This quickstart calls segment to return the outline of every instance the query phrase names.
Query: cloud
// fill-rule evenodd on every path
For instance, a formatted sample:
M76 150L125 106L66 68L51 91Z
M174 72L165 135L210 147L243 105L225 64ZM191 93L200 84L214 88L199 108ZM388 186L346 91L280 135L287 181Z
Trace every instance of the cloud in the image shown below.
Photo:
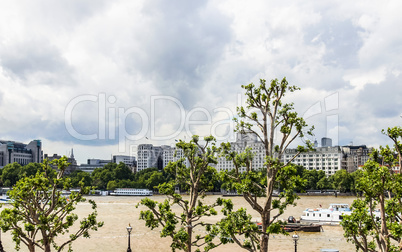
M42 1L4 2L0 3L0 80L2 87L0 94L0 136L18 140L42 138L58 151L71 145L88 146L88 153L94 153L94 146L103 153L117 151L118 137L121 133L135 135L145 130L148 138L152 135L165 136L181 128L183 118L208 123L190 126L190 134L206 135L215 130L224 136L231 124L217 126L221 120L230 120L235 115L235 107L245 102L241 85L253 82L257 84L260 78L269 80L286 76L290 84L302 87L301 91L287 96L287 101L295 103L296 110L302 115L309 111L307 122L316 126L316 138L338 134L340 144L347 144L351 141L357 144L378 145L385 141L379 130L400 123L401 98L398 91L402 68L402 34L397 32L402 18L399 13L402 3L396 0L381 3L362 1L332 3L312 1L286 1L280 2L257 0L249 2L231 1L131 1L56 1ZM84 101L75 107L71 118L75 130L82 134L98 134L98 139L87 141L77 139L66 129L65 112L72 100L85 95L95 97L95 101ZM171 102L152 104L153 98L160 96L179 100L185 110L178 112L178 105ZM125 142L128 151L131 145L146 142L158 144L171 144L172 139L156 141L143 139ZM325 101L337 93L339 106L328 110ZM187 135L184 128L172 138L182 138ZM155 119L150 118L155 104ZM123 114L128 111L137 111L137 113ZM317 104L316 110L309 110Z
M11 44L2 44L0 48L0 62L5 72L14 78L20 78L24 84L30 85L41 84L53 85L58 86L58 85L75 84L71 77L73 74L68 63L62 56L60 50L53 46L46 40L40 40L30 39L27 41L15 41Z

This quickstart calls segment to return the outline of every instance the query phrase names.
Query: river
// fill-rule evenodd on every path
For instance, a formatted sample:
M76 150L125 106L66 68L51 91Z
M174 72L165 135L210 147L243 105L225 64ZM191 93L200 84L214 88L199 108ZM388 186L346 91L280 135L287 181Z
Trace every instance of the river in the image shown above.
M133 252L145 252L170 251L170 238L159 238L159 229L153 230L146 228L143 221L139 219L139 212L146 209L143 207L136 208L135 205L140 201L141 197L111 196L86 197L95 200L98 206L98 219L104 221L104 226L95 232L91 231L91 239L81 238L77 239L73 244L73 250L77 252L93 252L97 251L114 252L120 252L127 251L127 235L126 226L130 223L133 228L131 235L131 246ZM298 232L299 240L297 245L298 251L320 251L320 249L337 249L340 251L354 251L356 248L343 237L343 229L339 226L324 226L324 231L320 233L310 233ZM346 203L350 205L356 197L330 196L301 196L295 207L291 206L286 210L281 219L287 219L288 216L295 216L298 220L304 209L309 208L318 208L320 204L324 207L328 207L330 203ZM291 236L277 235L270 235L269 251L294 251L294 243ZM5 251L15 251L10 232L0 234ZM222 252L246 251L233 244L221 246L211 251ZM80 218L91 211L90 205L86 203L82 203L77 206L76 212ZM234 203L237 208L243 207L250 209L242 197L231 197ZM209 196L205 198L206 203L215 201L218 196ZM163 196L152 196L152 199L162 202L166 197ZM258 220L258 215L251 211L250 212L257 222ZM22 243L20 251L28 251ZM217 221L223 216L219 215L212 218Z

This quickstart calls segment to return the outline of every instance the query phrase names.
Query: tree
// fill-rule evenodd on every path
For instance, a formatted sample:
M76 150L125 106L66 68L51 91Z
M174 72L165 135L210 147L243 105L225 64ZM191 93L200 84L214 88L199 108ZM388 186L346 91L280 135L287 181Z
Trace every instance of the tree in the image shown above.
M158 186L159 192L166 195L167 199L163 202L159 203L148 198L142 199L139 205L147 207L147 211L141 211L140 215L140 219L145 220L145 225L152 229L162 226L161 237L172 237L171 247L174 252L176 249L191 252L193 247L205 246L204 250L208 250L219 245L213 243L213 235L209 234L204 236L200 234L194 235L195 228L205 226L207 231L211 231L213 228L211 224L206 223L201 220L205 217L217 214L215 206L222 204L222 200L218 198L217 202L211 205L205 205L202 201L206 191L213 189L213 183L207 178L212 174L216 173L215 169L209 164L216 164L218 149L215 145L215 140L212 136L204 138L206 144L200 145L198 136L193 136L192 140L188 143L181 140L176 144L179 151L183 153L184 158L179 159L177 162L170 162L165 168L165 172L172 174L176 179L165 183ZM175 188L178 184L182 191L187 191L189 199L184 198L179 194L175 193ZM175 205L179 207L181 212L179 213L173 211ZM188 167L186 164L186 158L188 162Z
M323 190L324 189L332 189L331 184L328 179L325 175L325 173L323 177L321 177L321 178L317 183L317 189Z
M15 162L11 164L8 164L2 168L1 180L4 187L10 187L14 186L19 179L19 175L22 168L23 167L19 164Z
M79 187L80 182L82 182L84 186L91 186L92 184L92 182L91 175L87 172L80 170L76 170L74 171L67 176L70 177L72 187Z
M321 170L317 171L318 170L305 170L305 172L303 174L303 179L306 179L307 183L306 189L309 190L313 190L320 189L322 188L318 188L318 182L322 179L326 177L325 172Z
M238 118L235 118L237 132L244 134L252 134L258 137L264 147L265 161L263 167L252 167L252 161L253 155L249 149L242 153L237 153L227 144L223 145L225 156L234 163L235 168L233 172L224 174L225 183L242 195L253 210L259 214L261 219L261 230L255 230L255 226L250 224L249 237L252 239L242 243L237 239L243 248L250 250L268 251L269 234L283 232L277 220L287 206L294 203L297 197L292 190L303 182L297 174L297 170L291 163L294 158L282 164L282 158L286 149L298 137L303 137L306 133L311 135L313 128L306 130L307 125L303 118L299 117L294 110L292 103L285 103L284 98L287 93L297 91L298 87L289 85L285 77L280 81L274 78L269 85L262 78L258 87L253 84L242 86L245 90L247 108L237 107ZM279 198L273 199L273 193L275 187L282 189ZM307 149L299 146L295 157ZM236 214L236 216L248 216L229 211L228 214ZM245 172L240 172L240 167L245 167ZM243 230L241 226L237 226L233 229ZM243 223L245 220L239 220L235 223ZM258 197L264 197L263 203ZM232 238L236 239L233 232ZM249 246L254 242L255 246ZM276 209L277 213L272 212Z
M335 189L341 191L339 192L344 192L351 191L353 188L353 178L350 173L345 170L346 169L340 169L342 170L338 170L335 174L330 177L331 182L332 180L333 188Z
M69 164L66 156L57 160L50 161L46 160L42 163L43 172L39 171L34 176L26 177L18 181L15 187L8 192L12 202L10 208L5 208L0 214L0 227L3 232L11 231L13 239L16 244L16 250L19 250L21 242L28 247L29 251L34 252L36 247L47 252L51 252L51 245L58 251L62 251L67 245L70 252L72 242L82 236L87 238L90 237L89 230L96 230L103 225L103 222L97 222L97 216L96 205L94 201L89 201L92 206L93 212L89 214L86 218L81 219L78 230L73 233L64 241L60 245L56 244L55 238L59 235L68 232L71 226L78 220L78 216L74 212L77 204L87 200L82 196L90 191L90 187L81 187L81 192L74 192L67 198L62 195L61 189L70 189L70 180L67 178L63 178L64 171ZM56 165L59 171L56 176L53 176L55 172L49 165Z
M18 179L22 179L22 178L31 176L35 175L38 171L43 171L42 165L39 163L28 163L28 164L20 168Z
M393 148L386 146L372 152L371 159L365 163L356 187L358 190L363 192L364 199L359 199L354 202L352 206L353 213L349 216L345 216L341 224L345 233L343 234L348 240L356 245L356 248L365 251L402 251L402 175L400 172L401 167L402 145L400 141L402 137L402 127L394 127L382 132L394 141ZM399 165L399 173L394 173L392 168ZM380 218L374 214L377 210L380 214Z

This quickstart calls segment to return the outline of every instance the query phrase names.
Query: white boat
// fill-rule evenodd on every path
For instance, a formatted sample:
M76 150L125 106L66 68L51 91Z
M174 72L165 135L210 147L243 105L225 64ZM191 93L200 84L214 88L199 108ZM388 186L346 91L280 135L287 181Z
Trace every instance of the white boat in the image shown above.
M314 208L309 208L304 211L301 217L301 222L307 222L311 223L312 222L319 223L324 225L339 224L342 220L344 215L350 215L352 212L348 204L330 204L329 209L318 208L312 209ZM379 209L372 212L374 216L379 219L381 215Z
M353 212L350 209L348 204L344 204L340 203L342 204L330 204L329 208L328 209L320 208L307 208L304 212L303 210L303 214L301 217L301 221L304 222L315 222L325 224L339 224L342 220L344 215L349 215Z
M4 193L0 199L0 204L7 204L11 203L11 200L8 195L5 194Z
M153 194L154 193L150 190L146 189L126 188L116 188L114 192L110 193L110 195L119 196L152 196Z

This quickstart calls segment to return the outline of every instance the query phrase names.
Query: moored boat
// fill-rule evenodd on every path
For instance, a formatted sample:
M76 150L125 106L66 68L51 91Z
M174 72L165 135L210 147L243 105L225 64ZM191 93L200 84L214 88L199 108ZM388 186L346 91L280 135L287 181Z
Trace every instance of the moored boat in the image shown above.
M154 193L150 190L146 189L126 188L117 188L114 192L110 193L110 195L115 196L152 196L153 194Z
M5 204L10 204L12 202L8 195L5 194L4 193L0 199L0 203Z
M304 212L303 210L303 214L301 217L301 222L313 222L325 224L339 224L342 220L344 215L349 215L353 212L350 209L348 204L337 203L335 204L330 204L329 208L328 209L320 208L307 208Z
M307 232L321 232L322 230L322 225L318 224L308 223L310 224L296 223L289 223L283 226L283 227L286 232L300 231Z

